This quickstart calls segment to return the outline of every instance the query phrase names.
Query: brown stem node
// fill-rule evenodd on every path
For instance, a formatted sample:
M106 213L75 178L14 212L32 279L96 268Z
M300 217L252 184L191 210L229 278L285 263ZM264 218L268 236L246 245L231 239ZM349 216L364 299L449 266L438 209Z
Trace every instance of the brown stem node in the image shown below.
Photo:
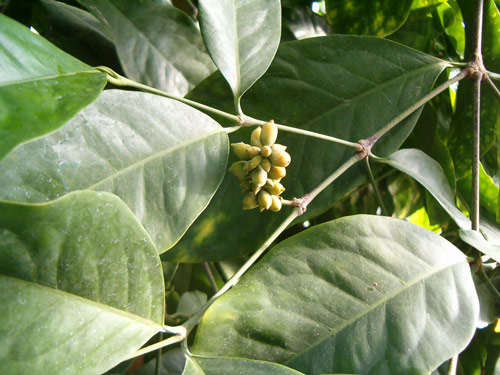
M307 210L307 206L309 202L308 198L308 194L307 194L303 196L305 197L299 198L294 198L293 197L291 206L296 208L299 216L306 212Z

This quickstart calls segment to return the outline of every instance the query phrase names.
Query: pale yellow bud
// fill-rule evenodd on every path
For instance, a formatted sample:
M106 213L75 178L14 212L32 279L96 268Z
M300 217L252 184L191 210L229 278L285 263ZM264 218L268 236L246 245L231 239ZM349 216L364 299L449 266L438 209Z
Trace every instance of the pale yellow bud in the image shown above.
M263 158L261 164L262 168L267 172L265 173L269 173L270 170L272 166L271 161L267 158Z
M271 196L272 202L269 208L270 210L275 212L279 211L282 207L282 203L281 198L275 195L273 195Z
M251 145L254 146L261 148L262 146L262 144L260 140L260 137L262 129L261 127L256 127L251 134Z
M244 179L247 173L246 165L249 163L245 161L238 161L233 163L229 169L230 172L236 176L240 180Z
M285 189L283 185L277 181L268 179L266 183L265 188L271 195L280 195Z
M260 165L252 172L252 182L254 189L263 187L264 186L267 180L267 174Z
M274 152L270 155L270 160L273 165L273 166L282 167L286 167L290 164L291 160L291 157L286 151L278 150Z
M231 147L234 153L239 159L244 160L249 160L251 156L249 155L247 151L251 146L245 143L241 142L238 143L233 143L232 142Z
M247 153L252 157L253 157L260 154L261 152L261 148L254 146L252 146L247 149Z
M287 148L287 146L279 144L276 144L276 143L272 145L271 148L273 152L276 151L285 151Z
M251 192L248 192L243 198L242 205L243 209L252 209L256 207L257 205L257 199L256 195Z
M262 157L260 155L256 155L258 156L254 156L247 164L246 167L246 171L248 172L254 169L260 165L262 161Z
M286 169L283 167L281 167L273 166L270 171L268 177L273 180L278 180L285 177L286 175Z
M272 198L270 194L267 191L263 190L258 194L258 198L259 208L261 212L266 209L269 209L272 203Z
M268 146L263 146L261 150L261 155L264 157L269 157L271 155L272 151L270 147Z
M278 133L278 129L276 125L273 120L271 120L263 126L260 136L260 140L263 146L270 146L274 144L277 138Z

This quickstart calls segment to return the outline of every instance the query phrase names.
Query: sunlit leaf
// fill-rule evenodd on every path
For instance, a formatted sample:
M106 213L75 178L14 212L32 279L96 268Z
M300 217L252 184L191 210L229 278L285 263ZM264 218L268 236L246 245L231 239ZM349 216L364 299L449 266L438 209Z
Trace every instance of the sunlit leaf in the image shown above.
M54 134L25 144L17 149L0 162L0 199L24 202L43 202L54 199L74 190L96 190L113 192L125 201L148 232L160 252L165 251L177 241L210 201L224 175L228 150L228 141L226 133L217 123L202 113L179 102L145 93L115 90L107 90L93 104L82 111L64 127Z
M192 353L203 355L219 355L250 358L278 362L308 374L337 372L386 375L409 373L422 374L430 372L444 361L464 349L474 333L478 314L478 302L467 259L457 248L436 234L398 219L374 216L360 215L347 217L313 227L278 244L241 279L239 283L214 303L205 314L198 329Z
M12 19L0 14L0 159L18 144L48 133L60 127L81 109L96 99L106 82L105 74L92 68L60 50L49 42Z
M157 251L146 233L127 206L115 196L107 192L74 192L50 203L35 205L0 203L0 321L0 373L5 374L92 374L101 373L111 368L137 349L162 327L164 310L163 305L164 294L161 266Z

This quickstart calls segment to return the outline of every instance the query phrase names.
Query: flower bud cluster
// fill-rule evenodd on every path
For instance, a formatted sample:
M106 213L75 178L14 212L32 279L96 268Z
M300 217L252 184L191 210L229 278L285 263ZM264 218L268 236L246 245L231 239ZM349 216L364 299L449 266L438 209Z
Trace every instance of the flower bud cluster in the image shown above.
M238 178L245 194L243 198L243 209L252 209L258 206L261 211L268 209L272 211L279 211L282 206L282 199L280 195L285 189L280 182L286 175L286 167L291 163L291 157L286 151L286 146L275 143L278 135L278 128L272 119L262 127L258 127L252 131L250 145L242 142L230 144L234 153L240 160L232 164L228 170Z

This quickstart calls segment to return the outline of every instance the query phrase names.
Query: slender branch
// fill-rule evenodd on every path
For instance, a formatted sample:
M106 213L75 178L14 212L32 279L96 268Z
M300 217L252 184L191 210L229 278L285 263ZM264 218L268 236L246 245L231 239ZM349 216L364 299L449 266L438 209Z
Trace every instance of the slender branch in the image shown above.
M108 82L117 86L123 86L136 88L142 91L147 92L169 98L183 103L206 112L222 117L237 123L241 123L241 118L237 116L191 100L165 92L161 90L136 82L118 74L109 68L105 67L97 67L97 69L106 73Z
M492 80L489 76L490 75L484 75L486 82L492 91L493 93L497 98L500 102L500 91L496 86Z
M360 144L352 142L319 133L280 124L276 124L279 130L283 131L316 138L328 141L342 145L352 148L357 151L360 151ZM265 125L266 121L259 120L248 116L243 117L244 123L250 126L260 126Z
M486 72L488 76L489 77L493 80L500 81L500 74L488 71L486 71Z
M454 356L449 360L449 367L447 373L447 375L455 375L457 370L458 360L458 354Z
M224 270L222 266L219 262L214 262L214 265L216 269L225 284L227 282L229 278Z
M172 345L182 341L185 339L185 336L179 335L175 335L177 336L172 336L167 339L141 349L135 352L123 359L123 361L154 351L170 345Z
M212 287L216 293L218 291L218 287L216 283L215 279L208 263L209 262L203 262L203 266L206 274L207 274L207 278L208 277Z
M215 294L189 319L182 325L186 329L187 335L194 328L208 308L221 296L228 290L238 283L243 274L251 267L272 243L288 226L298 215L297 209L293 211L280 225L271 235L259 248L226 283L219 291Z
M483 18L484 0L476 0L474 28L473 41L473 55L472 60L481 59L482 62L482 36Z
M382 212L384 216L389 216L388 212L386 208L374 177L371 168L370 164L369 157L365 157L365 163L372 187L373 187L379 206L380 205Z
M161 364L162 350L160 347L157 351L157 353L155 363L155 375L160 375L161 373ZM163 341L163 334L161 331L159 334L159 342Z
M474 230L479 230L480 214L480 160L480 90L481 76L473 77L473 93L474 97L473 102L473 144L472 167L472 200L470 216L471 214L471 228Z
M393 119L382 128L369 138L368 139L372 145L374 143L390 130L403 120L429 101L452 85L466 77L470 73L464 68L458 75L447 81L442 84L433 90L416 102Z

